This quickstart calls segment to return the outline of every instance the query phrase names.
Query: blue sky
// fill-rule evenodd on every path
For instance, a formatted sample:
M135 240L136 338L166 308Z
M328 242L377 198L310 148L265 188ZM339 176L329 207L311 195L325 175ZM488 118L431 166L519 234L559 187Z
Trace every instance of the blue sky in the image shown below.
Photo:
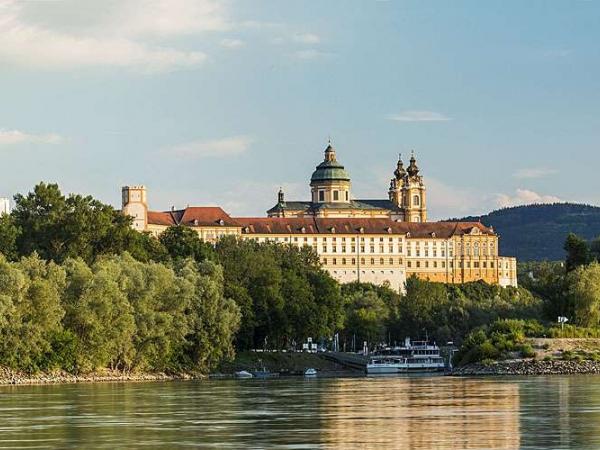
M292 1L128 0L97 2L79 0L38 2L0 0L0 197L27 191L40 180L58 182L65 192L89 193L118 207L122 184L147 184L151 209L218 204L234 215L261 215L274 204L278 187L283 185L288 200L309 198L308 177L321 158L329 136L350 173L355 198L385 198L398 153L415 150L428 187L430 217L439 218L486 212L506 205L561 200L600 204L597 169L600 165L600 6L599 2L482 1Z

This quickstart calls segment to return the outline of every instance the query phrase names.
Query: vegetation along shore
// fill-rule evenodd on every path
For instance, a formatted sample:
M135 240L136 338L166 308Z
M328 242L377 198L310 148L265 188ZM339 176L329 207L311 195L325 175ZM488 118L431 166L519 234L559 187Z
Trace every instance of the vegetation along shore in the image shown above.
M458 374L489 371L510 372L509 366L530 373L572 373L576 366L595 372L600 346L594 339L600 337L600 240L590 242L571 234L565 239L566 261L520 265L520 288L504 288L480 282L450 285L410 277L403 295L387 287L363 283L339 284L324 271L313 249L224 238L214 246L203 243L191 229L174 225L157 237L130 229L130 218L89 196L63 195L57 185L40 183L29 194L16 196L13 212L0 218L0 337L0 382L16 383L22 380L45 382L188 378L256 365L254 349L267 350L288 351L300 348L309 337L321 345L331 347L335 334L341 351L361 350L365 340L371 348L385 342L402 342L406 336L429 339L442 345L451 340L460 348L453 359ZM545 338L573 338L572 345L554 348L552 343L538 341ZM310 362L280 361L272 367L297 370ZM564 328L555 323L558 316L570 318Z

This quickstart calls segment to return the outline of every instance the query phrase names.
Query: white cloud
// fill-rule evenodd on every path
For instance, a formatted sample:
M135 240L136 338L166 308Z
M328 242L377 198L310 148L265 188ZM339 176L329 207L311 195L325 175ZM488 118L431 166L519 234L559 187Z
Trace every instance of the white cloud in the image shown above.
M207 58L203 51L176 48L163 41L168 37L186 34L226 30L230 26L222 4L211 0L111 0L95 3L76 0L64 0L60 2L21 2L14 0L0 0L0 65L11 65L39 69L63 70L79 67L101 66L142 68L143 70L158 71L194 66L202 63Z
M400 122L425 122L444 121L448 121L452 119L438 112L423 110L408 110L395 114L389 115L387 119Z
M532 168L525 168L517 170L513 175L515 178L524 179L531 179L540 178L551 175L556 174L558 170L545 167L534 167Z
M317 44L320 42L320 38L318 35L311 33L296 33L292 38L294 42L304 44Z
M227 48L233 49L243 47L245 44L245 42L241 40L237 39L222 39L220 43L221 46Z
M235 136L218 139L210 140L197 140L164 149L162 153L183 158L198 158L211 157L215 158L233 156L245 153L249 148L254 139L248 136Z
M28 143L51 144L57 144L63 142L64 138L59 135L54 133L46 134L36 134L28 133L17 130L0 130L0 146L5 145L11 145Z
M514 195L500 194L496 194L496 201L499 207L506 207L522 205L546 203L555 203L564 201L558 197L550 195L543 195L527 189L517 189Z
M321 52L315 49L307 49L305 50L300 50L293 53L293 56L298 59L305 60L310 60L326 56L326 53Z

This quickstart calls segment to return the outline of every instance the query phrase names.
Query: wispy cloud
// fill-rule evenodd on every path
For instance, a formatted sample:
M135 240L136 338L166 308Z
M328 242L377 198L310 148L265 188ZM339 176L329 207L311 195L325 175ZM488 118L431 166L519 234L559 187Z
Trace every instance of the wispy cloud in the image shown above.
M63 70L81 67L130 67L153 71L169 70L199 65L208 58L203 51L176 48L168 37L212 31L226 30L231 26L222 3L211 0L107 0L96 4L74 0L65 0L58 2L22 2L14 0L0 0L0 64L51 70Z
M327 56L327 53L314 49L307 49L303 50L299 50L293 53L293 57L302 60L310 60L319 58Z
M58 144L64 141L65 139L59 135L54 133L44 134L34 134L16 130L4 130L0 129L0 146L31 143L42 144Z
M311 33L298 33L294 35L293 34L292 40L297 43L306 44L318 44L321 40L319 36L315 34Z
M427 122L448 121L452 119L441 113L432 111L424 110L406 110L396 114L391 114L387 117L389 120L401 122Z
M504 194L496 194L496 201L499 207L506 207L532 204L551 203L555 203L563 201L558 197L551 195L546 195L525 189L517 189L514 195Z
M224 39L220 41L220 45L225 48L234 49L239 48L245 46L245 42L239 39Z
M181 144L164 149L162 153L182 158L203 158L207 157L216 158L220 158L239 155L245 153L253 142L253 138L249 136L235 136L209 140L197 140Z
M513 175L515 178L522 179L531 179L542 178L551 175L556 174L558 171L555 169L544 167L533 167L531 168L525 168L517 170Z

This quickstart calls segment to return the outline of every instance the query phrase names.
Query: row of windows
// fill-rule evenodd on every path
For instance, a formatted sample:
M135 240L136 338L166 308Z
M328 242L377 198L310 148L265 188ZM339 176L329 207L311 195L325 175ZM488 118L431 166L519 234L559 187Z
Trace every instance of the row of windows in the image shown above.
M340 258L342 259L334 258L329 259L327 258L322 258L322 263L326 266L330 260L332 265L338 265L339 262L342 265L348 265L346 264L357 265L357 258ZM393 258L386 259L384 258L379 258L378 261L379 265L385 265L387 264L391 266L395 264L402 265L402 258L395 259ZM364 258L360 258L360 265L366 265L367 261L372 265L375 265L377 260L376 258L372 258L368 259Z

